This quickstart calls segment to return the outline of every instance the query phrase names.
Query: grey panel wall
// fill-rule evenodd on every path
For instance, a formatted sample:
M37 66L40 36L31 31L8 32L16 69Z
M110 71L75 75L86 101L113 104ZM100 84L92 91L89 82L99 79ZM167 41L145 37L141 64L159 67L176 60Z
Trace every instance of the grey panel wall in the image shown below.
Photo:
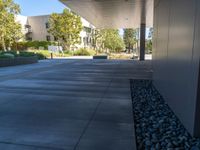
M193 66L195 67L199 62L199 76L198 83L197 98L196 107L195 122L194 135L197 136L199 136L200 134L200 10L199 5L200 7L200 1L198 0L196 1L198 1L196 6L197 8L196 22L195 27L195 34L194 51L194 59L192 59L197 61L193 63L195 64L197 64Z
M197 131L199 127L196 127L197 122L195 118L200 117L196 110L197 98L198 77L199 71L199 53L200 49L199 40L199 27L200 25L199 20L199 16L200 7L199 0L155 0L154 13L154 29L154 42L153 55L154 83L158 89L167 101L169 105L173 110L188 130L192 135L200 136L199 132Z

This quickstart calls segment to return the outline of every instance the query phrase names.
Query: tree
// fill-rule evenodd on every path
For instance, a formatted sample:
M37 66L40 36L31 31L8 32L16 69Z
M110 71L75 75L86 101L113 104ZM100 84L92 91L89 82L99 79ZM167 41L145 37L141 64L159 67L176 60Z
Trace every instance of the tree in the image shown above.
M93 47L95 50L100 49L102 46L102 37L101 30L99 29L94 29L93 28L92 33Z
M147 53L152 54L152 40L148 40L146 43L146 49L148 50Z
M22 39L23 35L21 31L21 24L20 24L16 22L15 23L15 19L11 19L9 31L7 33L5 37L6 37L5 40L6 38L6 43L7 47L11 47L13 44L17 42L21 39Z
M153 38L153 28L150 28L149 31L148 38L151 39Z
M128 50L129 54L134 45L137 41L136 38L137 34L136 30L129 28L131 29L124 29L124 37L123 37L125 45Z
M119 34L119 30L111 29L103 29L102 31L101 29L102 39L103 37L102 41L104 45L104 47L112 51L113 52L118 52L122 50L123 50L124 46L125 46L123 40L120 36Z
M20 9L19 5L18 5L11 0L0 0L0 43L4 50L5 52L7 49L7 47L9 47L17 40L22 36L21 29L21 25L19 23L15 22L15 15L19 14L20 13Z
M152 52L152 44L153 32L153 28L150 28L149 30L148 39L146 43L146 49L147 49L149 54L153 53Z
M58 39L58 41L64 48L65 49L71 49L71 46L73 46L76 44L80 43L80 33L82 30L83 29L81 20L80 16L77 15L67 9L64 9L62 14L53 13L50 17L49 22L49 27L50 25L48 32Z

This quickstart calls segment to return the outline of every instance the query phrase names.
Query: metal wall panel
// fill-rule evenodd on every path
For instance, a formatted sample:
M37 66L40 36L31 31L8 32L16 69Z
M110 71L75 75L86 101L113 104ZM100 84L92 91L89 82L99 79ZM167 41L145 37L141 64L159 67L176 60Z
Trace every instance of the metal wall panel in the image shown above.
M197 2L199 0L158 0L157 3L155 1L155 13L154 26L155 30L154 39L154 54L153 58L154 80L155 85L167 101L170 106L188 130L193 136L195 132L194 128L195 124L196 101L197 99L197 90L199 63L199 44L194 47L195 41L195 35L197 18L197 8L199 9Z
M169 17L170 9L169 4L170 6L170 1L163 1L161 4L160 0L157 4L156 8L155 6L156 14L155 12L156 17L155 17L157 25L157 29L155 26L156 47L159 49L155 48L154 54L156 55L154 61L155 62L156 60L156 63L154 63L154 78L156 78L156 83L160 83L161 82L160 86L163 86L159 88L163 89L167 89L168 84L164 84L167 80L165 74L165 68L167 63L168 47L168 42L169 24Z
M199 67L198 81L197 98L196 107L195 122L194 135L196 136L200 136L200 2L199 0L197 0L196 5L196 16L195 33L194 49L193 54L193 64L194 70L196 70L195 68ZM196 83L196 76L194 76L193 81L194 79ZM196 74L197 73L193 74L196 75ZM199 66L196 65L198 65L199 63Z

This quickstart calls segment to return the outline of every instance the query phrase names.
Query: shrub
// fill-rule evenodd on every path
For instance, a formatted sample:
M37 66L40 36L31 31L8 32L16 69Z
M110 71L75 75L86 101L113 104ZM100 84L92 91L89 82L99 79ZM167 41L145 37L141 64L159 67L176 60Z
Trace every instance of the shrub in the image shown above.
M36 56L34 53L30 52L23 52L25 51L19 53L20 58L21 57L31 57Z
M18 56L17 51L8 51L8 52L2 51L2 52L0 52L0 55L10 55L11 57L14 56L14 57L17 57ZM12 55L12 56L11 55Z
M95 55L95 51L93 50L82 48L80 49L75 51L74 54L76 56L91 56Z
M45 59L49 56L45 53L43 53L39 50L35 51L26 51L20 52L20 56L23 57L28 57L37 56L39 60Z
M15 58L15 55L10 53L5 53L4 56L7 57L11 58Z
M46 59L46 58L50 57L50 54L48 50L28 50L28 52L31 52L37 55L38 57Z
M36 57L37 56L39 60L47 59L48 58L44 55L40 53L36 53Z
M16 51L10 51L8 52L0 52L0 59L3 58L12 59L10 58L21 57L30 57L37 56L39 60L44 59L46 59L46 56L41 53L37 53L26 51L20 51L19 53Z
M42 48L44 49L48 49L48 46L51 45L57 45L57 44L56 42L44 41L29 41L25 42L18 42L14 44L13 45L11 48L17 50L21 50L34 49L38 49Z
M56 42L44 41L30 41L28 42L27 43L27 47L32 47L36 49L40 49L38 48L43 47L44 49L48 49L48 46L51 45L56 45Z
M0 54L0 59L2 58L5 59L3 58L8 59L12 59L16 57L14 55L9 53L4 53L6 54Z
M19 56L22 57L30 57L37 56L39 60L46 59L46 56L44 54L40 53L36 53L27 51L22 51L24 52L20 52Z
M69 55L69 56L73 55L73 52L69 50L65 50L64 53L64 55Z
M11 49L18 50L26 50L27 48L26 42L16 42L18 43L14 43L11 47Z

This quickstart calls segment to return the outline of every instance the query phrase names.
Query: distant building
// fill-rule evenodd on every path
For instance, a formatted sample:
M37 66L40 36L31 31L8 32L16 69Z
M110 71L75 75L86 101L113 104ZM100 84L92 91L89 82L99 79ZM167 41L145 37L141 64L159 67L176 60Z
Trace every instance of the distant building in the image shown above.
M19 15L16 17L16 21L20 23L22 26L22 33L24 34L26 42L27 41L57 41L56 37L55 37L48 33L49 24L48 22L50 15L34 16L23 16ZM82 17L81 20L83 25L83 29L80 34L81 43L76 45L75 44L75 48L84 48L84 47L88 48L92 47L92 31L96 28Z

